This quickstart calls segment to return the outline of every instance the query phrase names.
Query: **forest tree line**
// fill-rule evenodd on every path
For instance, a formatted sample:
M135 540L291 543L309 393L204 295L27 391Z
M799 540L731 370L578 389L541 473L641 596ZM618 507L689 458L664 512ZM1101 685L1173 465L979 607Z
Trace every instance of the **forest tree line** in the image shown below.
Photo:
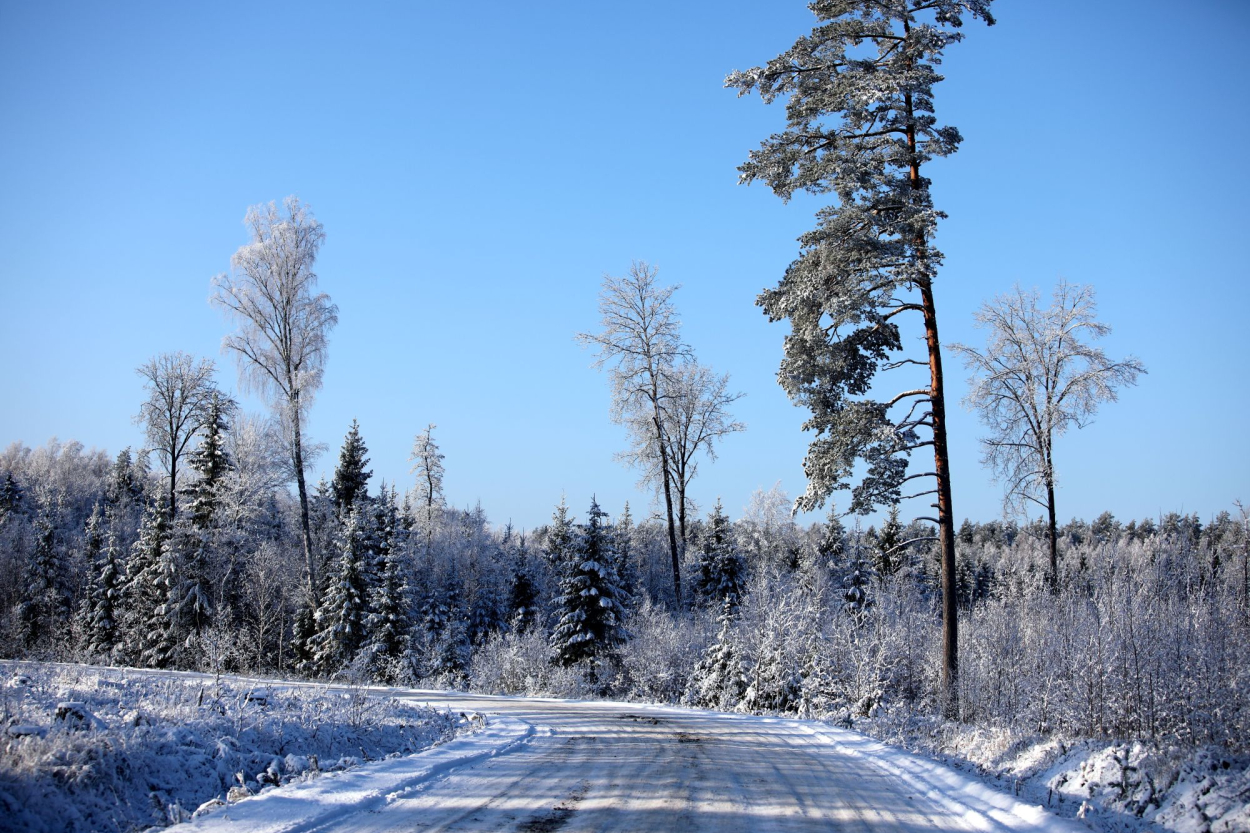
M780 489L757 493L739 521L730 521L719 504L689 526L680 561L686 597L674 596L665 518L633 518L627 505L612 519L590 498L581 512L561 501L548 525L528 532L492 525L480 507L453 509L440 491L443 461L431 428L418 437L418 486L401 494L393 483L369 488L367 447L357 425L348 430L332 480L319 482L309 499L319 581L312 601L304 589L299 505L286 486L281 439L270 424L226 411L216 414L187 460L187 477L170 506L165 482L128 448L114 457L71 442L35 448L14 443L0 455L0 644L4 656L165 668L354 678L512 693L597 694L743 711L857 719L884 711L940 714L941 565L930 526L889 515L879 528L846 527L836 518L800 527ZM1244 752L1250 719L1250 514L1244 511L1203 520L1191 513L1122 523L1108 513L1059 528L1059 592L1049 580L1049 532L1046 523L964 522L957 533L958 602L961 612L960 719L1042 733L1149 738L1187 746L1212 743Z

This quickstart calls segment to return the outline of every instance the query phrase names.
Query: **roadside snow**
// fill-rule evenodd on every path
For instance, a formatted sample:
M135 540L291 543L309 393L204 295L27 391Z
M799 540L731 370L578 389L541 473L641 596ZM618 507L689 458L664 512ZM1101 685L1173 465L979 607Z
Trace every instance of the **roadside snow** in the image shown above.
M984 781L1021 799L1068 818L1078 818L1091 829L1121 833L1157 831L1175 833L1250 833L1250 759L1229 757L1210 749L1191 751L1167 750L1139 742L1129 743L1024 735L1001 729L966 726L923 719L901 720L880 717L855 722L855 729L937 759L946 766L974 770Z
M0 665L0 831L110 833L189 820L196 809L209 802L233 800L385 758L422 751L472 728L468 721L416 702L373 696L364 689L258 682L193 674L30 663L4 663Z
M480 730L419 754L362 766L354 770L260 795L216 810L208 815L170 829L174 833L185 831L248 831L252 833L282 833L319 828L351 814L376 810L416 792L459 767L475 764L510 751L534 734L534 727L513 718L494 716Z

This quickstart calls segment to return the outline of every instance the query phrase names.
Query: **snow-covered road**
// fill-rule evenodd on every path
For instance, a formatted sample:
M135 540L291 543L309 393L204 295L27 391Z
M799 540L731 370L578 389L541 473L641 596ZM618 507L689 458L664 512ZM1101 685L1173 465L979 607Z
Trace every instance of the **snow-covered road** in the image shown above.
M241 802L187 826L197 830L401 832L428 831L739 831L874 831L890 833L921 831L1075 831L1083 828L1021 803L975 779L853 734L807 722L605 702L575 702L414 692L403 695L465 711L491 714L491 727L480 737L465 738L411 758L388 761Z

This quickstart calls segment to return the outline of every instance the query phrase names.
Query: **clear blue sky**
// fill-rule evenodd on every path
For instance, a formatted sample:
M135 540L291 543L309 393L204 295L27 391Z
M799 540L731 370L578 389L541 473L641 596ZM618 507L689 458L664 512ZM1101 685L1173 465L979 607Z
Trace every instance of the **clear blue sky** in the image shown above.
M408 456L414 434L430 421L446 455L448 499L460 507L480 500L492 521L543 524L563 491L580 514L593 493L614 514L627 499L643 515L649 500L612 458L624 436L608 419L608 385L572 336L596 325L596 297L602 273L623 274L633 257L654 262L677 292L687 338L704 362L733 375L748 432L725 441L718 463L705 466L693 494L707 508L719 494L735 517L757 487L802 491L803 411L791 405L773 381L786 325L770 325L754 305L755 294L778 280L819 202L802 196L787 206L762 187L738 187L736 167L784 114L721 88L726 72L766 61L810 28L813 19L800 2L637 3L0 3L0 445L74 439L112 452L142 440L132 419L143 393L133 368L157 352L181 350L217 359L222 386L236 389L234 361L218 353L227 324L207 303L209 282L246 238L241 220L248 205L296 194L310 204L328 232L317 272L341 312L310 433L331 447L320 468L329 472L351 418L359 419L377 478L410 485ZM1015 282L1047 290L1058 277L1096 285L1111 355L1137 354L1151 373L1058 448L1060 518L1112 512L1125 519L1176 509L1209 515L1250 494L1245 371L1250 284L1245 250L1250 5L1237 1L1017 0L996 4L999 26L968 25L966 42L950 50L938 94L939 117L965 134L960 154L931 167L938 205L950 214L938 242L948 256L937 294L943 340L977 341L971 311ZM956 406L951 429L956 515L988 520L999 515L999 489L978 465L977 420ZM955 400L964 392L962 368L947 360Z

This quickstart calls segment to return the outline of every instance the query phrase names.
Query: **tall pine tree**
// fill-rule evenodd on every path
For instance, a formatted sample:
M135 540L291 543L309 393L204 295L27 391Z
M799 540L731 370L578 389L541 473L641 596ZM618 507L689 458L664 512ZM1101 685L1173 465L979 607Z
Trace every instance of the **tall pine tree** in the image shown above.
M809 485L796 506L807 511L820 506L834 489L846 488L857 459L867 463L867 474L852 492L851 512L861 513L901 500L910 452L926 446L933 448L935 485L919 494L935 495L943 561L943 632L942 694L948 715L957 709L957 643L954 535L943 376L933 283L943 255L931 245L939 218L923 169L930 160L954 153L962 139L956 128L936 125L932 87L943 78L935 71L946 47L962 39L958 30L966 16L993 24L989 0L816 0L809 6L820 21L816 28L767 65L729 75L725 83L743 95L756 90L766 103L787 97L787 128L765 140L740 168L742 182L762 181L785 200L798 191L835 195L836 203L819 210L817 228L801 236L801 251L776 288L763 292L757 300L771 320L789 319L791 326L778 379L792 399L812 410L804 429L816 432L804 463ZM879 370L907 372L912 365L928 366L928 380L903 377L903 390L878 400L867 396ZM922 360L895 356L903 347L897 316L918 315L928 353Z

